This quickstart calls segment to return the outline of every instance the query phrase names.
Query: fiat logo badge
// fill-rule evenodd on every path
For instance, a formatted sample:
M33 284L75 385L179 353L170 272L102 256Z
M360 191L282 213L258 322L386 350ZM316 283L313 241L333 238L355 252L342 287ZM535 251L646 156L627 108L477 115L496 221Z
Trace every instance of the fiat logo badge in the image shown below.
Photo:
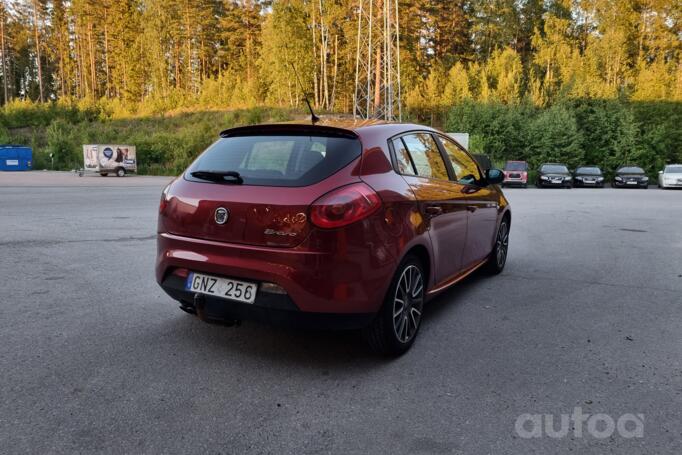
M215 210L214 218L216 223L220 225L222 225L226 223L229 217L229 210L225 208L221 207L220 207Z

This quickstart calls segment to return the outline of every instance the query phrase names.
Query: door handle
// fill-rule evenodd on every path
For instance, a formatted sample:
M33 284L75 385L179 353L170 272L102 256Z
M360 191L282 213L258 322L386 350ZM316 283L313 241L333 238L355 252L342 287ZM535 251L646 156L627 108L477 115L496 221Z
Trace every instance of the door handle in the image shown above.
M443 211L442 207L438 206L427 206L425 209L426 214L432 217L434 217L442 214L444 212Z
M471 212L475 212L476 211L478 207L476 206L468 206L466 207L467 211Z

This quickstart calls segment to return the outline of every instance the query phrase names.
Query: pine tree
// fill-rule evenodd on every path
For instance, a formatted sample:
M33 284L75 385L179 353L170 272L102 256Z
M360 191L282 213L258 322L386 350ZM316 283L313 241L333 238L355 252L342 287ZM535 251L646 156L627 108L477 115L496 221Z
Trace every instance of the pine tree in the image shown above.
M470 61L473 57L473 50L471 40L471 20L468 0L449 1L445 0L433 0L433 6L431 10L431 18L433 30L433 50L435 59L442 62L448 67L459 61Z
M7 50L5 32L6 34L7 12L4 3L0 3L0 60L1 58L0 69L2 72L3 94L3 104L5 104L9 101L7 59Z

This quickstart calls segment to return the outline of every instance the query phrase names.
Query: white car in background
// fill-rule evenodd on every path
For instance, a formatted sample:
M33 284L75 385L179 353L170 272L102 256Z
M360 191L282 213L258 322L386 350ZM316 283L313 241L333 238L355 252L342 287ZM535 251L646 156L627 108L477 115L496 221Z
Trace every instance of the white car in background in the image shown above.
M664 171L659 171L658 182L658 188L682 188L682 164L673 164L665 166Z

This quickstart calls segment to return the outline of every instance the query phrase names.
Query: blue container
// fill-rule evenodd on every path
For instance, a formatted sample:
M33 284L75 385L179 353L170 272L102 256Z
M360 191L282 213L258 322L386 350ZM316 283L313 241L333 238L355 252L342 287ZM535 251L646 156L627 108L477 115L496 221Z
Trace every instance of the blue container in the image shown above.
M0 171L27 171L32 169L32 149L28 147L16 145L0 145Z

